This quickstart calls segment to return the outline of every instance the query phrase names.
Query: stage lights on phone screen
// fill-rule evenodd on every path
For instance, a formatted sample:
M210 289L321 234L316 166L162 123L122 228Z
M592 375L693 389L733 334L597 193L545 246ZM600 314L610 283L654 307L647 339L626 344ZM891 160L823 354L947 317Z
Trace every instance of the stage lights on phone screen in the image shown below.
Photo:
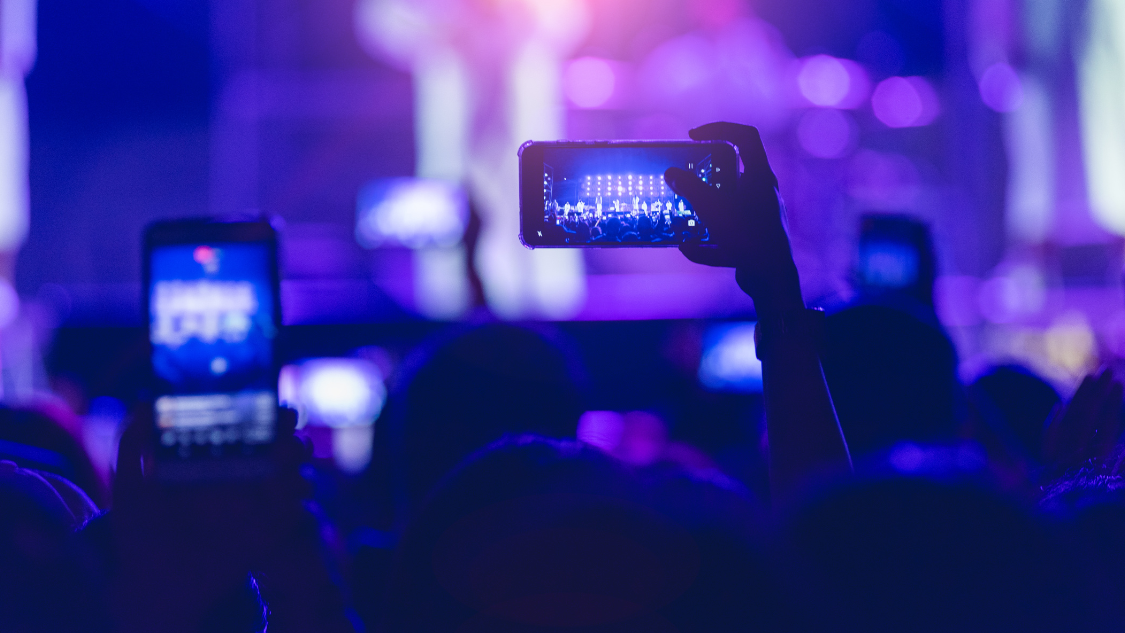
M727 143L683 141L612 141L527 143L521 150L521 233L524 244L529 247L621 247L672 246L692 242L708 243L711 235L689 200L679 195L665 180L665 172L672 167L690 172L708 185L719 188L727 178L735 178L737 173L737 152Z

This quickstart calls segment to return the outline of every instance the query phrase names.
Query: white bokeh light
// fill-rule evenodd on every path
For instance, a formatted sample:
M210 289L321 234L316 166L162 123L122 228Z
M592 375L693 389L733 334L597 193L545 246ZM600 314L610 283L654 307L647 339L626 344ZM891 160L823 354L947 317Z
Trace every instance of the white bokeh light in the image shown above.
M374 365L361 359L317 359L304 362L300 366L297 393L298 405L307 411L311 423L338 428L345 427L370 425L381 410L386 399L386 390L380 373Z
M817 55L803 61L797 79L801 94L812 104L824 107L834 107L840 105L848 95L851 87L851 81L848 71L839 59L826 55Z

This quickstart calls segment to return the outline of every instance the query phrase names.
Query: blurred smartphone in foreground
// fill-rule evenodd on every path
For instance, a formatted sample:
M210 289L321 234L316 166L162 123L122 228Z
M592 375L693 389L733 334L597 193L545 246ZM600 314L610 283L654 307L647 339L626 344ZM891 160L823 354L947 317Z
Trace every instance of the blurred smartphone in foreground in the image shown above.
M527 248L574 247L633 247L676 246L688 242L706 242L709 238L708 230L685 199L676 195L664 181L664 173L670 167L678 167L694 173L713 187L733 187L736 183L739 163L735 147L724 141L575 141L529 142L520 147L520 240Z
M275 350L280 324L279 286L276 232L268 222L223 222L208 220L158 222L147 227L144 238L144 288L154 389L153 413L157 478L179 481L266 476L269 472L268 449L276 437L278 406L278 367Z

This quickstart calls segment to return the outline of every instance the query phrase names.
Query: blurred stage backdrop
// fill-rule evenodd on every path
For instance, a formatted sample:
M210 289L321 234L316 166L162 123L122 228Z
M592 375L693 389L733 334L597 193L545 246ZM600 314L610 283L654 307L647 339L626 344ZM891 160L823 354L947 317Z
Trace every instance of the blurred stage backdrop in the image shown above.
M967 378L987 363L1012 360L1028 365L1065 388L1102 359L1125 356L1125 303L1121 287L1125 225L1125 5L1113 0L99 0L0 0L0 250L6 252L0 298L4 397L27 397L51 387L88 419L113 419L141 367L140 234L154 218L263 212L283 220L283 311L295 333L288 358L358 358L374 399L405 349L435 329L487 309L502 319L558 321L610 375L643 381L654 371L644 359L669 353L711 387L754 384L752 340L736 324L753 318L752 303L737 290L731 272L694 266L672 249L526 251L517 240L517 147L527 139L685 138L688 128L717 119L758 125L786 199L795 252L809 302L838 307L851 298L859 216L873 211L911 215L931 224L938 257L937 308L960 351ZM734 333L726 347L708 346L724 333ZM605 394L602 408L629 409Z

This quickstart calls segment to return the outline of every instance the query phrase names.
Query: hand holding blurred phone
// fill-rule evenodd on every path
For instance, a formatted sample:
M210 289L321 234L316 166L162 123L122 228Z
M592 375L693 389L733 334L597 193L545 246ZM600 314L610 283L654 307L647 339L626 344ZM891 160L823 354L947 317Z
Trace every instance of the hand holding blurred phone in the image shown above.
M708 230L688 201L667 186L663 175L668 168L677 167L695 174L704 182L715 188L732 187L737 183L739 160L735 147L726 141L579 141L529 142L520 147L520 241L529 248L678 246L687 243L706 243L711 239Z
M144 286L154 390L153 409L156 477L170 481L257 477L270 474L269 450L277 437L278 395L278 366L275 349L281 324L276 232L267 221L225 222L210 220L157 222L147 227L144 238Z

